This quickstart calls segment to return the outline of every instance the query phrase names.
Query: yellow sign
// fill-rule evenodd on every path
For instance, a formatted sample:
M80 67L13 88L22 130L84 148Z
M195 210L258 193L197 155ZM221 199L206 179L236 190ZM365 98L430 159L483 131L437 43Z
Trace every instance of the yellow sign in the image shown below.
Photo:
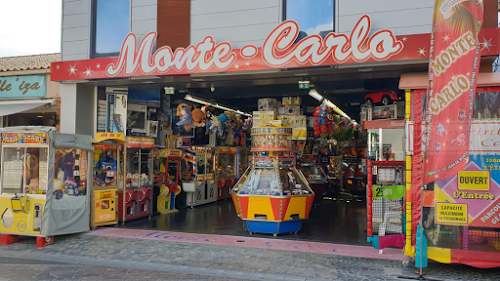
M468 217L467 206L466 204L442 203L437 203L436 208L436 223L440 224L459 225L467 225L468 221Z
M94 142L98 142L97 143L107 140L114 140L124 142L125 138L125 135L122 133L96 133Z
M489 191L489 187L490 183L489 180L490 176L489 171L460 171L458 174L458 190L474 190Z
M293 128L293 132L292 137L293 140L306 140L307 138L307 128Z

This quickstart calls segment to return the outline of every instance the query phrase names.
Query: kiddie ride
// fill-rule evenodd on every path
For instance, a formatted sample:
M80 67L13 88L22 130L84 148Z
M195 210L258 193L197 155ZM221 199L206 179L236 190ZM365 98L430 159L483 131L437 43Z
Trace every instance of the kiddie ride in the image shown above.
M282 233L297 233L301 228L303 220L308 218L314 198L314 194L303 174L295 168L296 163L292 148L292 128L265 127L261 128L252 128L252 135L251 164L232 190L231 195L238 215L243 221L245 228L252 234L256 232L261 233L271 233L275 236Z
M160 193L157 199L157 211L161 214L166 214L179 212L175 207L175 200L177 195L181 192L181 188L179 184L180 166L182 155L182 151L177 149L158 149L156 155L157 160L159 163L159 173L161 185L160 186Z
M92 178L92 169L90 165L92 146L91 136L61 134L56 132L54 127L11 127L1 129L1 167L0 224L1 244L6 245L20 241L18 235L35 236L37 241L37 248L52 244L54 235L61 235L89 231L89 220L90 216L88 190L88 179Z

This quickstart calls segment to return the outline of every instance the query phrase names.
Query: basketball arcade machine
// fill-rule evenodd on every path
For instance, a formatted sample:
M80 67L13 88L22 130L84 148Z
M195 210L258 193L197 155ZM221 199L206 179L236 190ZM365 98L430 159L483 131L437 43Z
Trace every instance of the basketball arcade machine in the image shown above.
M0 226L1 244L6 245L20 241L18 235L35 236L37 241L37 247L43 247L54 242L53 236L83 232L89 230L90 213L88 191L88 180L92 178L92 169L89 163L91 158L92 144L90 136L74 135L57 133L53 127L11 127L1 129L1 184L0 207L1 221Z

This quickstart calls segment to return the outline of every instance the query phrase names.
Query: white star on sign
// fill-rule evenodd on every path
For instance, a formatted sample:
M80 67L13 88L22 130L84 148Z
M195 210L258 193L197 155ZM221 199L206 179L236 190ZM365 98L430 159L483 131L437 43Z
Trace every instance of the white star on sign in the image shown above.
M443 41L446 42L450 39L448 34L447 34L443 37Z
M91 77L91 72L92 72L91 68L86 68L88 69L84 72L86 75L86 77L90 77L89 76Z
M403 38L402 36L402 41L405 42L409 39L405 36Z
M482 45L482 49L480 50L484 50L486 48L489 52L489 48L493 46L494 46L491 42L492 38L491 38L488 40L486 40L483 36L483 42L479 44Z
M101 69L101 65L99 62L96 66L97 69Z
M470 72L467 72L466 75L469 76L470 76Z
M246 61L245 64L246 67L250 67L250 62L248 61Z
M457 75L456 74L452 74L452 76L450 76L450 79L455 80L457 79Z
M70 64L70 69L67 71L70 71L70 74L69 75L73 74L73 75L77 76L76 75L75 71L77 70L76 68L76 64L72 66Z
M446 121L447 124L451 123L451 120L448 118Z
M236 63L235 68L238 69L239 67L238 63L237 65Z
M60 69L60 65L58 63L56 66L57 71L58 70Z
M463 130L463 126L461 124L459 127L460 130Z
M421 55L425 56L426 50L425 52L425 48L419 48L419 52L418 50L419 56Z

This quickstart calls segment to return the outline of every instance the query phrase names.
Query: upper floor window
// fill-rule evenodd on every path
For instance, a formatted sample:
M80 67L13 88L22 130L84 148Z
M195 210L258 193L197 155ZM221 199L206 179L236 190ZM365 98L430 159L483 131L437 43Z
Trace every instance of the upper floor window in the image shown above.
M93 57L107 57L116 56L119 54L123 42L130 30L130 0L93 0L93 46Z
M284 5L283 18L285 20L295 20L299 25L301 33L298 37L302 38L309 35L317 34L323 37L327 35L330 32L334 31L334 0L283 0Z

